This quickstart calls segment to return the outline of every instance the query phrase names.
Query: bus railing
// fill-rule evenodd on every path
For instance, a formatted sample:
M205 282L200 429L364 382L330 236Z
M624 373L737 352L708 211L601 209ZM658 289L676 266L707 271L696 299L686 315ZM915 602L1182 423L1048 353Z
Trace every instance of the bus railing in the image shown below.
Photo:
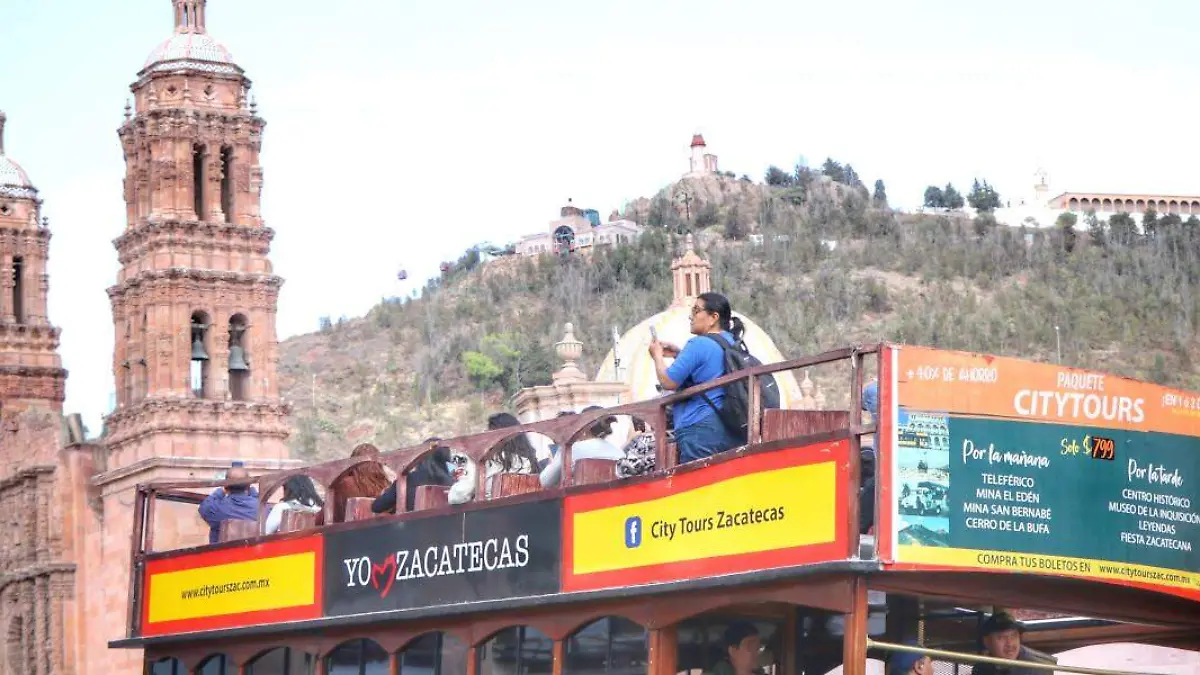
M1147 672L1124 671L1111 669L1102 669L1079 666L1073 666L1035 661L1022 661L999 658L983 655L942 650L925 647L872 640L868 638L865 645L869 649L877 649L889 652L902 652L923 655L935 660L973 664L985 663L1008 668L1015 668L1057 672L1077 673L1081 675L1154 675Z
M487 503L496 499L485 500L485 463L491 452L507 440L523 433L537 433L559 445L562 456L562 478L559 487L542 488L531 495L550 496L578 486L572 468L571 447L575 440L601 418L616 416L642 417L652 425L656 441L656 467L651 477L707 466L751 447L790 439L764 439L762 421L764 417L757 378L849 361L850 407L847 424L838 429L824 429L849 434L847 521L850 532L847 558L859 558L859 501L861 436L877 432L877 419L862 423L862 392L864 377L864 358L875 355L877 365L886 343L842 348L807 357L754 367L662 397L576 414L386 451L252 476L249 480L175 480L146 483L138 485L133 544L135 561L154 549L153 523L156 500L198 504L213 488L250 482L259 488L258 533L262 532L271 495L291 477L303 474L323 486L328 496L336 495L336 481L355 465L374 462L390 468L397 476L397 512L392 518L403 518L412 512L405 511L406 483L402 478L438 445L468 456L476 465L475 502ZM747 439L744 446L678 467L666 433L667 407L739 380L749 381L749 409L757 412L749 416ZM324 523L334 524L334 498L326 498ZM583 489L597 489L637 478L619 478L589 485ZM875 515L873 522L878 522L878 482ZM442 507L421 512L430 513L451 508ZM519 499L528 495L499 498Z

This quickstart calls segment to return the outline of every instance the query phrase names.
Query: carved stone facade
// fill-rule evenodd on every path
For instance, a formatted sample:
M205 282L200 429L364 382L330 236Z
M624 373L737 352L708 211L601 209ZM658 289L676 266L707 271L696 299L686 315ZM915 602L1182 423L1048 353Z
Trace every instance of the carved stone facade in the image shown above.
M73 673L70 639L75 582L75 532L70 529L70 496L78 478L67 464L61 462L62 405L65 395L66 374L58 353L59 329L49 323L47 307L48 277L46 273L50 235L38 193L21 167L5 155L3 137L6 118L0 111L0 639L0 673L43 675Z

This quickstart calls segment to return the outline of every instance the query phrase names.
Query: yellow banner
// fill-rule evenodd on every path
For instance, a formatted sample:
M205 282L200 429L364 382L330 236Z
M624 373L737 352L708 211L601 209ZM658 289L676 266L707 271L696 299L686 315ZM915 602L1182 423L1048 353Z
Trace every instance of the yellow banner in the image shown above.
M1088 559L1038 554L936 547L900 546L898 560L907 563L936 565L1029 573L1057 574L1101 580L1115 580L1171 587L1195 591L1200 588L1200 574L1141 565Z
M210 617L264 610L274 610L311 605L315 602L318 581L316 573L317 554L314 550L300 553L152 574L149 580L148 606L148 623L154 623Z
M835 491L838 478L836 462L829 461L738 476L660 498L575 513L573 517L573 573L577 575L776 550L834 541L836 537Z

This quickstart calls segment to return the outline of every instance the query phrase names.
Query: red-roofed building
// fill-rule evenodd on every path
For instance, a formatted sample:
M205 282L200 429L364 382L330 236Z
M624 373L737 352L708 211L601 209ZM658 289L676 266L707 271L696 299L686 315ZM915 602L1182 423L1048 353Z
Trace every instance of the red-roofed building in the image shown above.
M710 175L718 173L717 161L717 156L706 152L706 144L701 134L698 133L693 135L690 147L691 147L690 170L686 175L690 177L706 175Z

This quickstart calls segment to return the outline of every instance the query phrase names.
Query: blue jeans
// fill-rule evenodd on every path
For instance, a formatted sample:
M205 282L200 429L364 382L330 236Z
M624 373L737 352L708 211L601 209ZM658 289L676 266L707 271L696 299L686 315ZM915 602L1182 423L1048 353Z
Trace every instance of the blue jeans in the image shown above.
M673 430L679 455L679 464L697 460L734 448L741 444L729 431L718 415L715 413L694 424Z

